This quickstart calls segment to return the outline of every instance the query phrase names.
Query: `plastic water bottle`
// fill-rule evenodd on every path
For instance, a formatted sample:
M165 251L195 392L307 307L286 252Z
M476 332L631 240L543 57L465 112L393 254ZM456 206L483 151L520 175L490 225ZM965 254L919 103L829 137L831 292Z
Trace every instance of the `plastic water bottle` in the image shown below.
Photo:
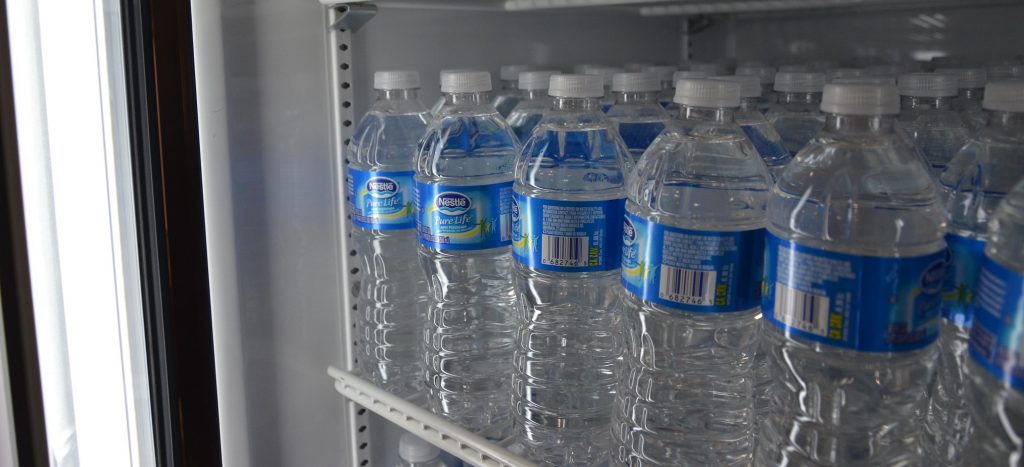
M962 465L972 425L964 391L966 383L964 369L972 318L971 307L977 293L978 276L996 207L1018 180L1024 178L1024 82L990 83L983 106L994 115L989 126L983 129L962 148L939 178L946 195L946 207L950 217L950 225L946 238L950 259L943 291L943 316L940 343L939 371L926 419L929 452L934 462L944 465Z
M612 91L616 102L607 111L608 118L614 123L634 162L638 160L644 152L665 127L665 123L671 119L668 113L658 102L658 95L661 89L661 84L658 76L652 73L618 73L613 76Z
M1024 386L1022 358L1021 329L1024 324L1024 215L1024 183L1019 183L1000 205L994 215L979 281L977 299L974 306L975 321L971 331L968 368L969 383L967 396L975 427L965 465L978 466L1019 466L1024 456Z
M733 82L701 79L679 81L675 100L681 105L682 120L670 123L641 159L627 183L627 211L623 229L622 278L623 318L628 341L625 362L613 410L613 428L616 450L610 458L613 465L749 465L753 451L753 361L758 344L765 210L771 179L764 163L732 116L740 104L739 87Z
M356 316L359 339L359 368L368 379L390 392L406 397L422 390L422 349L420 343L426 316L427 286L421 271L408 266L416 261L414 202L414 161L418 141L425 131L430 115L417 97L420 76L414 71L377 71L373 77L378 99L358 124L347 148L348 167L346 189L352 224L352 239L362 264Z
M673 103L674 93L674 82L673 77L677 69L675 66L659 66L646 67L643 71L655 74L658 78L661 84L661 90L658 96L658 100L662 107L666 108Z
M492 103L503 118L508 116L522 98L522 93L518 85L519 76L521 72L533 69L527 65L501 65L500 70L501 88L492 96Z
M777 179L792 157L783 145L781 138L774 128L759 110L761 87L760 79L755 76L739 76L715 77L711 79L728 80L736 83L740 86L741 98L740 107L735 113L734 120L740 126L764 161L768 168L773 180Z
M762 66L742 66L736 68L736 75L743 76L753 76L758 78L760 87L759 97L757 99L757 110L765 114L770 107L778 102L777 96L774 90L774 86L776 70L774 67Z
M509 398L509 379L515 332L515 297L512 280L511 235L512 227L512 174L519 146L512 130L489 103L490 75L482 70L442 73L441 82L446 104L430 123L420 145L416 170L417 218L420 263L430 286L430 304L425 339L426 376L430 406L435 412L472 431L493 439L503 439L510 433Z
M517 436L532 459L550 465L596 465L607 458L610 441L610 413L617 377L617 366L624 348L617 291L620 264L625 175L631 170L629 153L609 119L599 109L604 86L601 77L590 75L553 75L549 91L553 103L525 145L516 165L513 212L513 232L516 282L520 305L512 400Z
M970 132L960 117L952 108L952 102L957 94L957 79L955 75L930 73L903 74L899 78L899 86L901 97L901 111L896 124L909 138L931 167L932 174L937 177L970 136Z
M614 104L614 97L611 91L612 79L615 74L625 71L621 68L602 66L592 66L583 69L580 73L582 74L597 75L602 77L604 90L604 96L601 101L602 111L607 112L610 107Z
M762 335L774 376L769 416L760 421L756 465L821 465L826 466L923 465L920 424L927 405L927 390L936 368L941 290L945 268L945 215L936 185L914 151L902 143L894 130L894 117L899 111L898 89L892 86L860 84L827 84L820 109L828 114L826 128L792 161L774 187L769 203L764 308L767 323Z
M702 79L716 76L706 71L679 70L673 73L671 86L672 88L672 99L674 100L665 107L670 116L674 118L679 116L679 104L674 101L676 84L681 80L688 79Z
M419 437L411 433L405 433L400 438L398 447L400 462L397 467L445 467L445 464L441 458L441 450L435 446L423 440Z
M984 88L987 81L987 74L984 68L938 68L935 73L954 74L958 80L959 95L953 101L952 105L954 110L958 112L965 123L973 131L978 131L987 124L987 115L982 108L982 103L984 95Z
M819 110L825 78L825 74L800 72L780 72L776 74L775 89L779 94L777 105L769 109L766 117L780 135L784 145L793 156L824 127L825 117Z
M540 121L544 112L550 107L550 99L547 94L550 76L561 73L557 71L525 71L520 74L518 84L522 94L522 98L516 106L509 114L507 120L520 142L524 142L528 139L534 128Z

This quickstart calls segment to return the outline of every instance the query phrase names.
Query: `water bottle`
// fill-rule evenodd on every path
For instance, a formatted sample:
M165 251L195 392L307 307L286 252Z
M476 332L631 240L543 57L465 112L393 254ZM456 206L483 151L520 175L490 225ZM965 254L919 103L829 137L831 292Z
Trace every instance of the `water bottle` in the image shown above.
M780 72L776 74L775 90L779 93L778 104L769 109L766 117L780 135L784 145L793 156L824 127L825 118L819 109L822 96L822 90L825 83L825 75L820 73L794 72Z
M511 235L512 227L512 174L519 146L512 130L489 102L490 74L482 71L442 72L441 83L446 103L430 123L420 145L416 169L417 221L420 263L431 291L425 339L426 382L431 409L461 426L491 439L505 439L512 429L509 411L509 379L515 332L515 297L512 280Z
M998 204L1024 175L1024 82L990 83L983 105L993 116L988 127L981 130L956 155L939 179L946 196L946 207L950 217L950 225L946 237L950 258L943 290L939 370L926 419L928 448L934 462L944 465L962 465L972 424L964 393L966 382L964 369L972 318L971 307L977 292L978 276L993 214Z
M901 97L901 111L896 124L919 151L931 168L932 174L937 177L943 170L956 153L966 142L970 133L960 116L952 108L952 102L957 94L957 79L954 75L930 73L912 73L899 76L899 86Z
M426 316L427 286L421 272L407 266L416 261L414 202L414 162L419 138L423 135L429 119L427 111L418 98L419 76L416 71L379 71L374 73L374 87L377 92L377 100L358 124L347 148L349 162L346 184L347 199L352 221L352 240L362 266L357 306L358 366L365 377L386 390L404 397L419 393L422 388L422 351L420 343Z
M770 107L778 102L777 96L774 90L775 75L776 71L774 67L764 66L742 66L736 68L736 75L741 76L753 76L758 78L760 87L759 97L757 99L757 110L765 114Z
M780 136L759 110L760 101L761 85L759 78L755 76L739 76L716 77L711 79L727 80L737 83L740 87L741 96L740 107L735 113L734 120L740 126L764 161L768 168L773 180L776 180L792 157L783 145Z
M959 94L952 102L953 109L958 112L963 120L970 130L977 131L984 127L987 122L987 113L981 108L984 95L984 88L987 81L987 74L984 68L938 68L935 73L954 74L958 81Z
M522 93L518 85L519 76L521 72L533 69L527 65L501 65L500 70L501 88L492 96L492 103L503 118L508 116L522 98Z
M591 66L582 69L581 74L597 75L602 77L604 92L604 96L601 101L602 111L607 112L610 107L614 104L614 97L611 91L612 79L615 73L618 73L625 71L621 68L602 66Z
M832 84L825 86L821 110L827 113L827 126L791 162L773 188L768 207L765 295L762 305L767 323L762 336L773 374L769 415L759 423L756 466L813 465L827 466L923 465L920 424L927 405L927 387L935 374L941 290L945 269L945 215L935 184L913 149L903 144L894 130L894 117L900 111L897 87L865 84Z
M655 74L658 78L661 84L661 89L658 95L658 100L662 107L667 108L672 103L674 96L674 82L673 77L677 69L675 66L659 66L646 67L643 71Z
M765 206L771 181L766 165L732 117L740 103L739 88L734 82L699 79L677 82L676 100L681 106L681 120L671 122L643 156L627 182L627 211L623 225L622 296L627 348L613 411L614 465L749 465L753 450L753 361L758 344L764 240Z
M441 450L435 446L423 440L417 436L411 433L405 433L400 438L398 447L400 462L397 467L445 467L445 464L441 458Z
M615 102L607 111L608 118L613 122L626 146L633 161L637 161L644 152L665 127L665 123L671 119L668 113L658 102L658 95L662 88L658 76L652 73L615 73L611 87Z
M966 465L977 466L1019 466L1024 455L1024 377L1024 366L1022 362L1021 329L1024 325L1024 216L1024 182L1018 184L999 206L994 215L980 275L977 299L974 303L974 323L970 335L967 400L976 425L968 449Z
M672 88L672 101L665 107L670 116L674 118L678 117L680 108L679 104L674 101L676 83L681 80L688 79L702 79L717 76L705 71L680 70L673 73L671 86Z
M603 95L602 77L590 75L553 75L549 91L553 103L524 146L516 166L513 211L513 247L516 283L520 306L513 378L512 402L518 439L531 459L549 465L595 465L608 458L610 413L624 341L620 327L621 312L616 291L620 264L625 175L631 170L629 153L609 119L601 112L599 100Z
M550 106L550 99L547 94L550 76L561 73L557 71L525 71L520 73L518 85L522 94L521 99L509 114L507 120L520 142L527 140L535 127L541 119L543 114Z

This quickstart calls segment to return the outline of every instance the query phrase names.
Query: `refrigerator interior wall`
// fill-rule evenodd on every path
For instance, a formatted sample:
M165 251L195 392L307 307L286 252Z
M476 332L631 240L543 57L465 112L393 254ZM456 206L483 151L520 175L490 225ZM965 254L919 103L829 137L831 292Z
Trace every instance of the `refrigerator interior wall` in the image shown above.
M937 54L985 61L1011 58L1024 53L1024 30L1021 26L1024 10L1023 4L997 6L980 4L973 8L926 8L877 10L837 9L831 12L743 14L735 16L733 24L727 17L716 17L714 25L691 37L693 59L700 61L732 56L739 60L761 60L789 63L818 59L839 58L848 66L910 60L928 60Z
M372 101L372 71L387 68L418 69L423 75L425 104L437 97L438 73L442 67L472 66L496 72L500 64L522 62L563 66L586 61L613 63L638 60L673 63L680 57L679 18L647 18L615 11L529 12L442 11L381 7L380 13L358 32L330 33L327 9L314 0L192 1L198 103L222 443L225 465L357 465L376 456L368 465L393 465L398 431L382 420L350 412L325 373L328 366L350 367L352 340L344 315L351 307L345 276L357 267L345 243L347 226L340 220L338 147Z

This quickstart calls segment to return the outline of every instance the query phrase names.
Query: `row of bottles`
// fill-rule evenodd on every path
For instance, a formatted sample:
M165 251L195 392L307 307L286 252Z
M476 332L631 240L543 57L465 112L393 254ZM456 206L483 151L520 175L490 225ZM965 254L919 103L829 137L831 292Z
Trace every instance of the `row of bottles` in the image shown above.
M418 103L416 72L377 72L375 86L381 97L357 128L350 147L347 187L356 249L364 260L358 299L362 372L382 387L405 396L427 389L431 410L496 441L513 433L531 458L550 465L641 465L921 464L926 458L944 465L997 465L1021 450L1016 372L1024 261L1024 192L1006 196L1024 173L1024 82L985 83L975 70L904 74L898 79L839 69L827 73L747 67L728 77L715 70L623 72L583 65L586 75L516 69L520 93L491 101L488 73L453 69L442 73L443 103L432 115ZM973 309L987 309L994 318L979 319L971 331ZM505 120L494 104L514 100Z

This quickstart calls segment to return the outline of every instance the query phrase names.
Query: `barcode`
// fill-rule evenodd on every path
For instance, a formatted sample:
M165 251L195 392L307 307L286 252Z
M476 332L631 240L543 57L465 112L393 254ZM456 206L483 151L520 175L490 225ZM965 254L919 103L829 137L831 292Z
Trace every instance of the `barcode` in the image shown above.
M828 297L807 293L793 289L781 283L776 283L774 310L776 319L792 327L820 336L828 336L829 301Z
M660 271L659 298L683 304L707 306L714 305L715 298L717 271L703 271L684 269L666 265L661 265Z
M502 242L511 241L512 237L512 223L510 214L504 214L500 216L500 233Z
M572 237L548 235L542 235L542 264L558 266L568 266L575 267L588 265L588 237Z

